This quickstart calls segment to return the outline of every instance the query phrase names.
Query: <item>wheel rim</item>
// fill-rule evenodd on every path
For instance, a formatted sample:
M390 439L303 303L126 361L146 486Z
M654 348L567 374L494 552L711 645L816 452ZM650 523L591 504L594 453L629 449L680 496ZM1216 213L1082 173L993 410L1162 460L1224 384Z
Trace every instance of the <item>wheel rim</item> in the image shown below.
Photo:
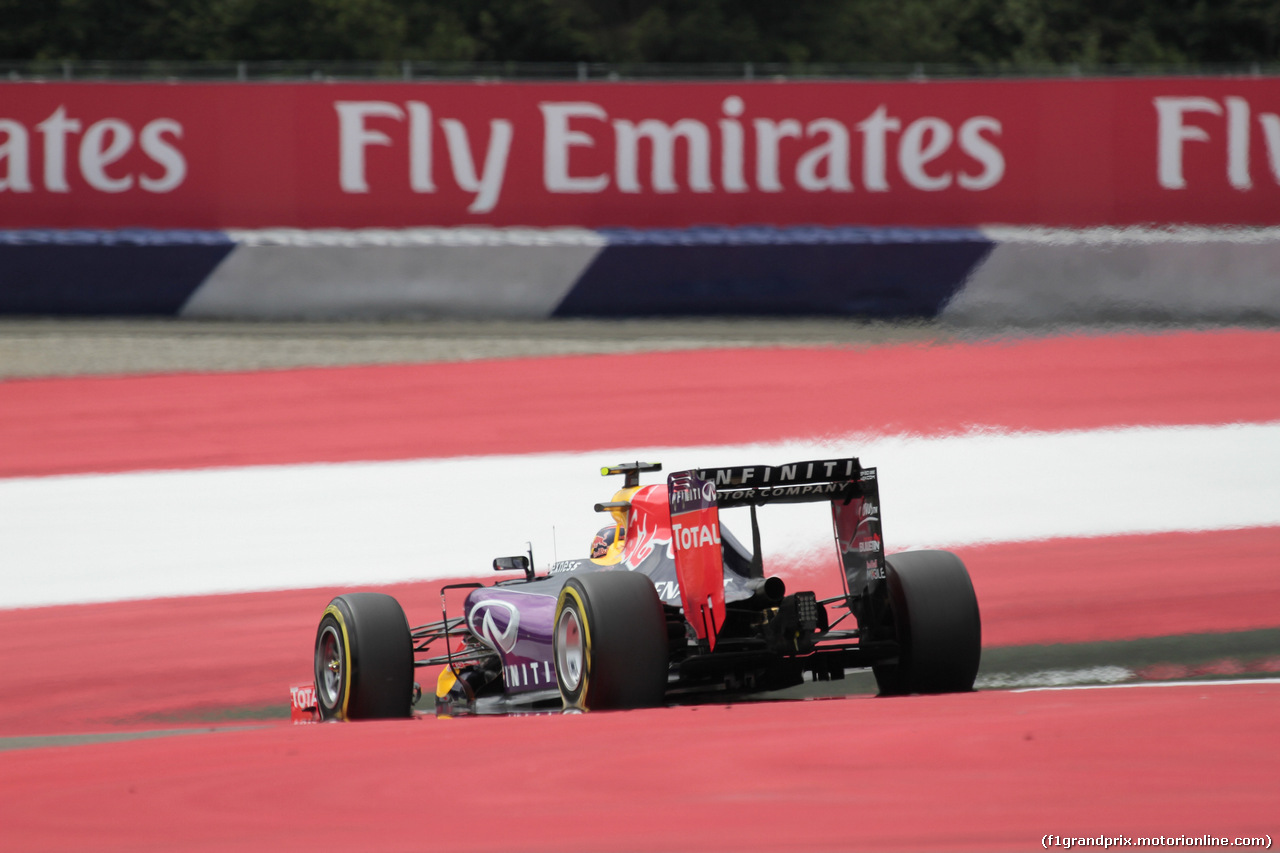
M343 679L343 662L342 645L335 626L327 625L322 632L319 648L319 677L317 680L322 700L327 708L336 708L341 694Z
M585 646L581 626L578 615L572 607L565 607L560 616L556 632L556 657L557 671L566 690L573 692L579 689L582 681L585 658Z

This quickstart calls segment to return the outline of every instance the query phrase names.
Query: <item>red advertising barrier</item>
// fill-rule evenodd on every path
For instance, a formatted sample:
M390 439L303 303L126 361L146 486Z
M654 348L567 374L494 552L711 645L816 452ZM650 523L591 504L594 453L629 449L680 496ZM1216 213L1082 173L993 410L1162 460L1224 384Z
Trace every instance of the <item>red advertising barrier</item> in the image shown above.
M183 228L495 226L680 227L703 224L968 226L992 223L1079 226L1146 223L1280 224L1280 77L901 82L234 84L0 83L0 228Z

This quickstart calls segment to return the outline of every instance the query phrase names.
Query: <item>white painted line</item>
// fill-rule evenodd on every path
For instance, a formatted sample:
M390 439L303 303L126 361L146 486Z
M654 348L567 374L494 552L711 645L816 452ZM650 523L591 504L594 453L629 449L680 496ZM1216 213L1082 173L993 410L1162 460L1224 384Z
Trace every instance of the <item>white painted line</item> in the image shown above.
M1009 692L1030 692L1109 689L1124 688L1159 687L1180 687L1193 686L1197 687L1235 685L1264 684L1280 684L1280 678L1259 678L1256 679L1206 680L1153 681L1130 683L1083 685L1033 687L1016 689Z
M493 557L523 553L531 540L537 564L584 554L603 517L592 512L593 503L609 499L620 481L599 478L599 466L637 458L662 461L665 471L739 464L773 464L854 454L880 470L885 540L889 552L915 546L1280 526L1280 423L1212 426L1139 428L1061 433L978 434L940 438L847 436L838 440L692 448L630 448L600 452L10 479L0 483L0 607L9 607L489 575ZM760 513L765 560L811 554L836 566L827 504L765 506ZM724 513L729 530L750 531L745 509Z
M1033 688L1043 689L1086 684L1111 684L1125 682L1135 677L1133 671L1123 666L1111 665L1072 669L1053 669L1024 673L995 673L979 676L974 687L979 690Z

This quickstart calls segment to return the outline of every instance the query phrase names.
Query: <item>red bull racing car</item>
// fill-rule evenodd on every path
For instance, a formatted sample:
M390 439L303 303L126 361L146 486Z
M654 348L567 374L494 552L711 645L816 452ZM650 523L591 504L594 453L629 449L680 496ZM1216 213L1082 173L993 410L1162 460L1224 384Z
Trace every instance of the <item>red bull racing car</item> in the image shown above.
M640 485L641 474L662 470L659 464L638 462L602 469L603 474L624 476L624 487L595 510L611 514L614 524L593 543L591 556L557 562L539 577L529 555L496 559L494 569L521 571L524 576L491 584L456 584L441 589L469 589L461 613L412 629L398 601L384 593L349 593L334 598L319 621L314 652L314 690L295 690L295 708L312 706L322 720L409 717L420 698L415 668L441 667L435 690L435 712L450 715L551 707L577 710L651 707L699 696L762 691L844 677L848 669L871 668L882 695L971 691L979 667L981 632L978 604L966 569L958 557L946 551L912 551L885 557L881 533L877 472L851 457L789 464L688 470L670 474L664 483ZM757 509L771 503L829 502L841 594L821 599L812 591L791 591L763 565ZM751 547L720 525L720 509L750 507Z

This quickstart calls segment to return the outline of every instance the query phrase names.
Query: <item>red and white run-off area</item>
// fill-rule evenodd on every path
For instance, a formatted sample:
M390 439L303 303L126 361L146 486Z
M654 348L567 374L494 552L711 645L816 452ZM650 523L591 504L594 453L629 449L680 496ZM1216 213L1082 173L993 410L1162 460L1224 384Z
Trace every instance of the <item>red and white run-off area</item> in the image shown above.
M0 585L7 650L0 736L148 732L188 727L218 711L278 706L309 672L314 623L334 589L390 583L416 625L437 617L439 580L485 575L492 557L533 547L538 564L585 551L598 522L590 507L612 493L598 467L640 457L667 469L854 455L880 471L888 549L949 546L968 563L982 608L985 647L1101 641L1280 627L1280 333L1221 330L850 349L753 349L262 372L0 382ZM885 699L864 698L623 713L296 727L268 723L221 733L0 751L0 847L7 849L312 849L318 844L370 850L1031 849L1045 836L1276 836L1280 683L1259 682ZM837 583L822 507L762 511L766 568L818 586Z

